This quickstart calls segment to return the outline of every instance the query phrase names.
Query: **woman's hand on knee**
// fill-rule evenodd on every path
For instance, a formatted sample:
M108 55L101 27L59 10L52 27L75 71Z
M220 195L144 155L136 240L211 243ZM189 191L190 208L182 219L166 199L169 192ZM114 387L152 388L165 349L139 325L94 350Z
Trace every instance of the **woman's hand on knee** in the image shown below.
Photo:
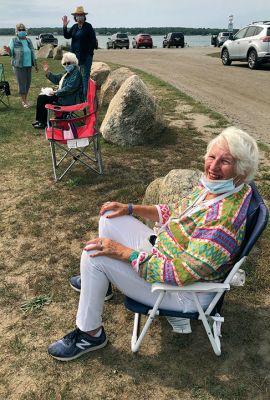
M112 218L121 216L126 215L128 215L128 205L123 203L115 202L107 202L102 205L102 206L99 213L100 215L101 216L108 211L111 211L111 213L107 215L106 214L106 218Z
M89 255L91 257L105 256L117 259L124 261L128 261L131 254L134 250L123 245L117 242L107 238L95 238L85 243L86 245L84 249L86 251L92 251Z

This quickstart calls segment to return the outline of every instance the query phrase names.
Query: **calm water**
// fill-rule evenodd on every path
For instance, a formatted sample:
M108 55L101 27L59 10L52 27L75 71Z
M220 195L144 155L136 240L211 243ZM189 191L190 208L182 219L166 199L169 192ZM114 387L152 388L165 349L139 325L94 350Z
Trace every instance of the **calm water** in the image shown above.
M211 45L211 36L201 36L198 35L194 36L185 36L185 41L188 47L207 47ZM97 37L100 49L101 48L106 48L106 44L108 37L108 36L101 35L97 36ZM154 46L160 48L162 47L163 36L156 36L152 35ZM8 45L9 42L12 36L0 36L0 48L4 45ZM66 39L62 36L57 36L59 45L60 44L64 44L71 41ZM32 41L34 46L36 46L36 40L35 36L29 36L29 37ZM129 36L130 41L130 45L131 44L133 36Z

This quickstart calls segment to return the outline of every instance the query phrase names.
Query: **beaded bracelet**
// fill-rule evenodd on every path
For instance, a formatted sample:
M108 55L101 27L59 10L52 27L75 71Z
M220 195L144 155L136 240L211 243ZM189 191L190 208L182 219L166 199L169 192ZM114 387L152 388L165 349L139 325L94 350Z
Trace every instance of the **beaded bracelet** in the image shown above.
M128 215L132 215L133 213L133 207L132 203L128 203Z

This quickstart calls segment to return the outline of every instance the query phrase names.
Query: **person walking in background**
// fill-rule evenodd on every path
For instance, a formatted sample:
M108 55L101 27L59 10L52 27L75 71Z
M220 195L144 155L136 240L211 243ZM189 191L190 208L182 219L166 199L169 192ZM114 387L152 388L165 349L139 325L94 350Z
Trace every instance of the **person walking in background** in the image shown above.
M64 38L69 39L71 38L71 52L75 53L76 56L79 61L80 68L83 79L83 83L84 95L86 99L87 93L88 82L90 75L91 69L94 52L94 50L97 46L95 31L90 23L86 22L86 15L89 14L85 12L83 6L78 6L72 14L76 23L68 30L67 26L69 22L67 16L62 17L63 25L63 32Z
M15 30L16 36L10 40L9 46L4 46L5 51L9 53L12 58L12 63L18 84L19 94L21 96L22 104L24 108L29 108L29 103L27 102L27 98L31 83L32 71L32 66L35 66L36 71L38 72L38 70L34 48L31 40L27 36L26 26L22 23L18 23Z

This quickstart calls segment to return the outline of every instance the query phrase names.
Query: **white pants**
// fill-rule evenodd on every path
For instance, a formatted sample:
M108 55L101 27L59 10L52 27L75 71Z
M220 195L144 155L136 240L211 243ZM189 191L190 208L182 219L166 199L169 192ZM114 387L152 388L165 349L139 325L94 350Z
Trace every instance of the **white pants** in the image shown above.
M132 268L129 262L125 262L103 256L99 256L94 258L90 258L91 251L83 251L81 258L81 290L79 304L76 321L78 328L83 331L89 331L98 328L102 323L102 316L104 300L108 287L109 281L119 289L124 294L131 298L147 305L153 306L159 294L151 293L151 284L138 276L137 272ZM152 230L135 218L130 216L125 216L108 219L104 216L101 216L99 224L99 237L104 237L109 238L135 250L138 249L141 242L152 234ZM167 293L164 298L161 304L162 308L175 311L190 312L197 311L197 309L191 295L187 293ZM206 308L212 299L214 295L202 293L198 297L203 308Z

